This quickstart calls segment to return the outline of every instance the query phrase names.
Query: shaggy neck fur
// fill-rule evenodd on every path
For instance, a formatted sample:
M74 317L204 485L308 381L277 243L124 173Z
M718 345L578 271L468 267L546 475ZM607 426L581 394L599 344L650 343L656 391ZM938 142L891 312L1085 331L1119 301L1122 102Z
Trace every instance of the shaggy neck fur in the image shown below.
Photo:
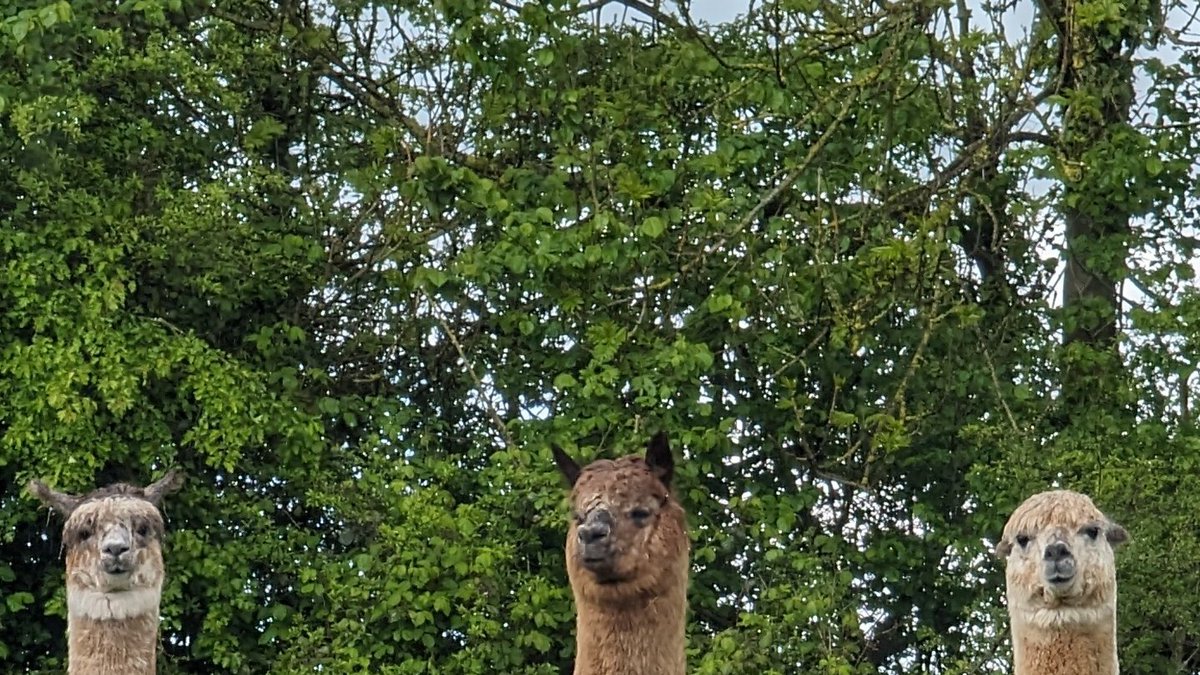
M577 649L574 675L685 675L685 632L687 567L683 566L673 574L671 585L660 593L641 597L635 601L609 604L576 589L577 616Z
M160 587L142 588L119 592L105 592L74 587L68 583L68 675L154 675L156 671L156 652L158 639Z
M1013 619L1014 675L1119 675L1115 614L1109 611L1099 611L1089 610L1091 621L1086 623L1064 622L1049 615L1056 614L1052 609L1037 613L1048 615L1032 617L1034 622L1023 622Z

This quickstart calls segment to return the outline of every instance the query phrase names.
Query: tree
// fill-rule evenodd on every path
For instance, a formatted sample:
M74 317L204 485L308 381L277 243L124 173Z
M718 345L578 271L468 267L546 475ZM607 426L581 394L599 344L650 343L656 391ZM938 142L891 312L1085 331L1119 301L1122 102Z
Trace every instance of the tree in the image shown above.
M1121 558L1123 663L1130 673L1195 672L1196 612L1184 581L1199 552L1186 537L1197 454L1188 393L1195 366L1194 208L1196 59L1186 52L1173 63L1146 51L1147 35L1185 41L1184 23L1136 2L1045 3L1025 38L1001 31L1012 8L945 3L768 2L725 25L706 25L682 4L535 2L146 2L131 4L9 2L0 25L0 468L4 481L0 657L12 671L54 672L66 657L57 529L17 487L35 475L69 491L182 465L190 482L170 508L162 672L569 673L574 617L561 554L566 512L547 446L555 441L582 458L628 453L661 428L682 451L679 482L694 534L689 663L696 673L1003 673L1008 659L998 566L988 551L1011 507L1053 481L1091 492L1135 537Z

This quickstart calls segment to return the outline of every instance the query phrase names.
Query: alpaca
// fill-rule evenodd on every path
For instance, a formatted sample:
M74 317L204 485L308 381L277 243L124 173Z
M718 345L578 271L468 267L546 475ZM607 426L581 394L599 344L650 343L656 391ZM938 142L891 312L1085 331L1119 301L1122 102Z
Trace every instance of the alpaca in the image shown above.
M571 488L572 519L566 541L567 570L577 609L577 642L574 675L683 675L685 671L685 622L689 559L689 545L685 512L670 491L674 465L666 434L660 432L649 442L644 458L631 455L614 460L598 460L582 468L557 446L552 447L556 464Z
M1129 538L1127 531L1104 515L1087 495L1065 490L1042 492L1027 499L1010 517L996 552L1006 560L1007 601L1012 633L1014 675L1117 675L1119 671L1116 638L1117 591L1114 549Z
M66 551L66 589L68 613L68 675L154 675L156 668L160 602L164 571L161 544L165 524L159 507L164 497L180 489L184 477L174 469L145 489L120 482L79 497L57 492L36 479L29 484L29 493L64 516L63 545Z

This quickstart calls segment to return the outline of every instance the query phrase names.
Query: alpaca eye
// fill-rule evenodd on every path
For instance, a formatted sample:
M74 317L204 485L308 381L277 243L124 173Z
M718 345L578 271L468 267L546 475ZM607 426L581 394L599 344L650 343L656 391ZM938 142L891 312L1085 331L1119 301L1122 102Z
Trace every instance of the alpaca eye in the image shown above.
M136 531L137 535L141 537L146 537L149 533L149 528L145 525L140 525Z
M644 521L649 518L651 514L650 511L644 508L636 508L630 511L630 517L637 521Z
M1100 532L1100 528L1097 526L1089 526L1082 531L1086 534L1090 539L1095 540L1099 537Z
M85 541L89 539L93 534L90 529L83 529L78 532L78 536L80 541Z
M1016 541L1019 546L1023 548L1027 546L1030 540L1029 536L1022 534L1016 537Z

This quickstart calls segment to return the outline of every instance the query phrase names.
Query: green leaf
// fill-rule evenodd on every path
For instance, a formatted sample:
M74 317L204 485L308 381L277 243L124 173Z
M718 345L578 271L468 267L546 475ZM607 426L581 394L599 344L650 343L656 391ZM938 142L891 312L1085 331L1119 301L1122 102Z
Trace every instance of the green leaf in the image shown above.
M34 601L34 597L31 593L22 591L8 594L5 599L5 603L7 608L10 613L15 613L22 610Z
M662 218L655 216L651 216L642 221L640 228L641 233L650 238L658 238L663 234L666 228L666 224Z
M11 22L10 32L18 43L22 42L28 34L31 28L31 24L29 20L23 19L16 19Z
M830 411L829 418L829 422L832 426L844 428L856 424L857 420L857 416L852 413L838 410Z
M1146 170L1148 175L1152 177L1160 175L1164 169L1164 163L1160 157L1152 155L1146 158Z

